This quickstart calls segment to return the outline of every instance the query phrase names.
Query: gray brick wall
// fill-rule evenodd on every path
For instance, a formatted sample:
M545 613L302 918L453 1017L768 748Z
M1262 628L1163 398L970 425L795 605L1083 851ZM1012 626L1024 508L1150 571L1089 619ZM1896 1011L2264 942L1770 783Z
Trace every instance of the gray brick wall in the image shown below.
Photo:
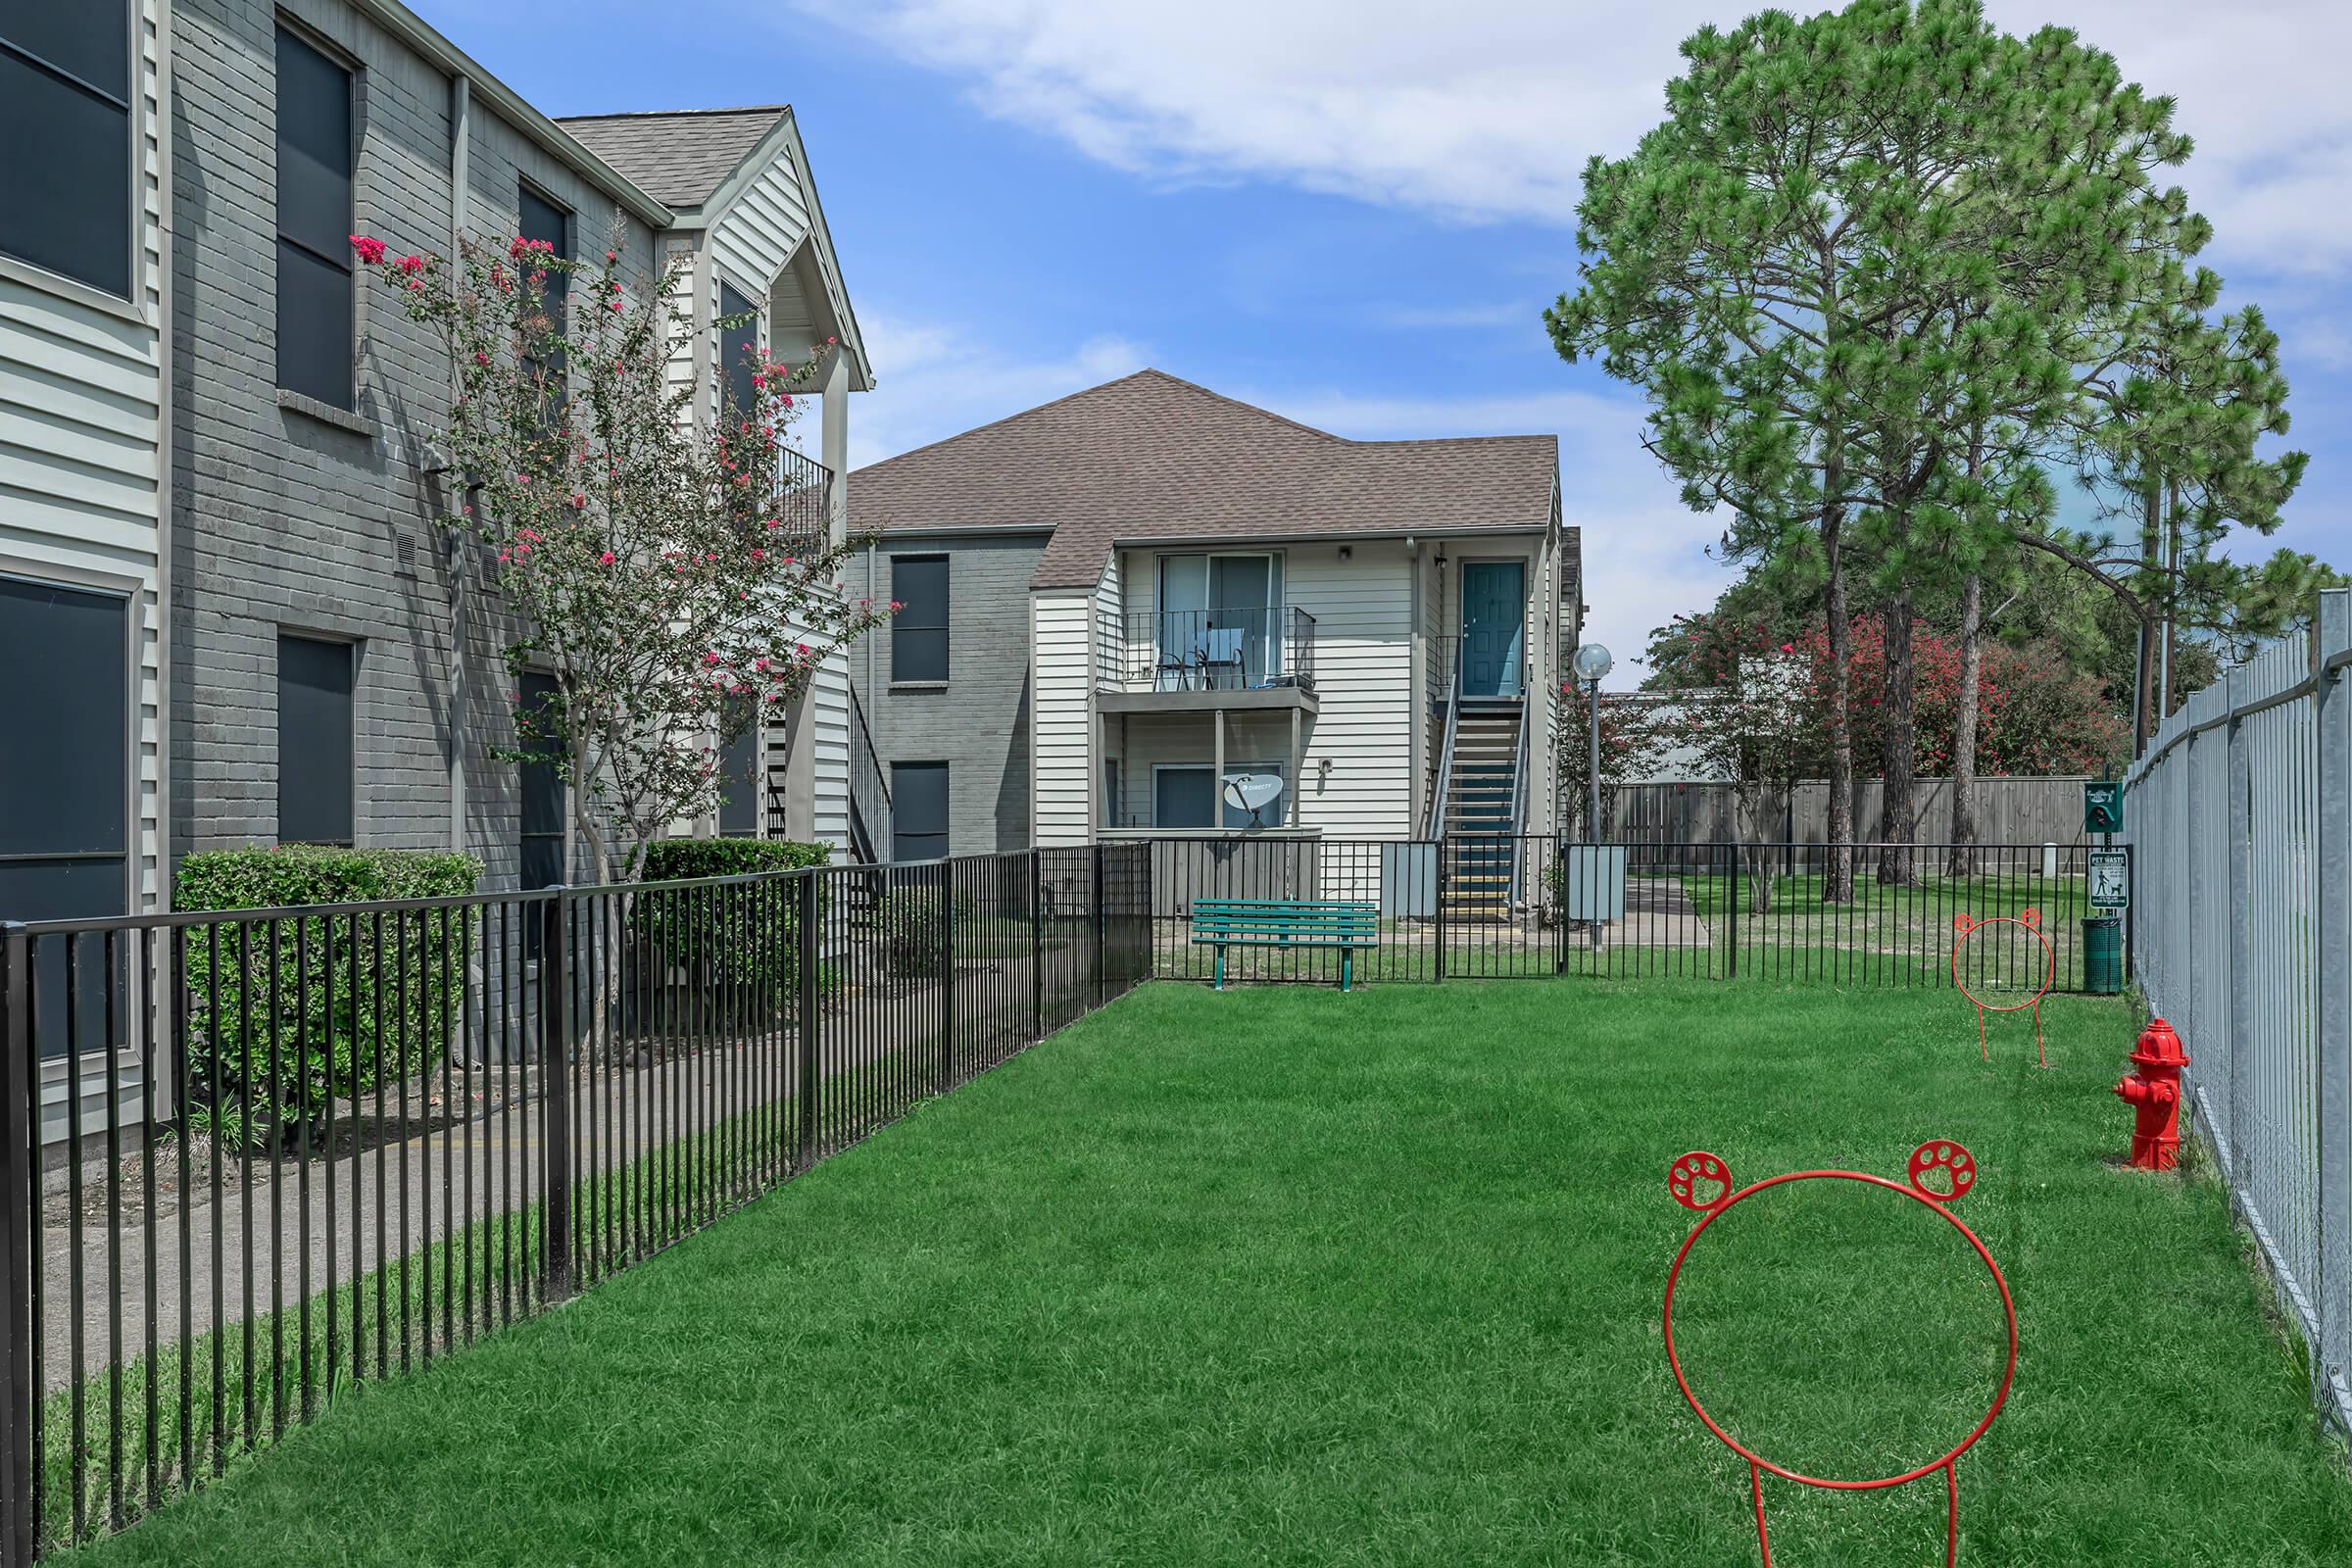
M872 729L877 758L885 771L896 761L946 761L950 764L951 853L961 855L1027 848L1030 837L1030 632L1028 584L1045 542L1044 534L950 539L883 540L851 574L878 600L890 597L892 555L949 556L950 680L940 689L894 688L891 678L891 637L887 625L852 648L852 674Z
M282 629L356 641L357 842L373 847L443 849L451 845L453 752L466 759L466 847L487 861L486 889L514 887L517 860L516 766L488 755L512 739L511 686L498 655L510 631L483 597L478 546L454 544L433 519L454 507L418 462L447 406L448 367L434 335L408 323L378 284L359 279L357 368L360 430L280 405L274 373L274 23L280 7L249 0L177 0L173 28L174 394L172 794L177 853L276 841L276 640ZM355 231L381 237L396 252L449 249L452 131L449 79L338 0L286 0L282 8L357 64ZM614 204L495 118L477 95L472 108L468 225L479 235L514 231L518 181L526 177L575 213L575 249L584 254L610 244ZM456 570L471 574L466 660L455 658ZM651 270L650 235L635 229L626 244L639 281ZM415 544L415 575L398 570L402 535Z

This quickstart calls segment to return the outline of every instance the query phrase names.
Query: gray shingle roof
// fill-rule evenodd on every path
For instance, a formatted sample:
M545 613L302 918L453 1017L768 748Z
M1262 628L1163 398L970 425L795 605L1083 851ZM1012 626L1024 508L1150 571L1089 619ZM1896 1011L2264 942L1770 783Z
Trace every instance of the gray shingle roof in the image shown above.
M790 109L787 105L747 108L574 117L555 122L624 176L665 206L684 211L702 206Z
M1291 537L1332 533L1545 526L1549 521L1558 462L1556 436L1533 435L1370 442L1350 440L1306 426L1154 369L1147 369L855 471L848 486L853 531L1054 525L1031 583L1036 588L1084 588L1097 582L1113 540L1152 538Z

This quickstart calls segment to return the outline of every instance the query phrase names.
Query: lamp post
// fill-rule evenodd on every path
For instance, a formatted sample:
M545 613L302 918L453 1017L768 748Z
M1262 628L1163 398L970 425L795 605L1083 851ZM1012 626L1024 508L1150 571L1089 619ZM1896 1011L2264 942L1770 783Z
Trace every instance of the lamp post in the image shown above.
M1587 842L1598 843L1600 830L1599 808L1599 744L1598 702L1600 681L1613 666L1613 658L1605 647L1597 643L1588 643L1579 648L1573 659L1572 666L1576 675L1587 684L1589 695L1589 751Z
M1588 808L1585 857L1590 860L1588 898L1599 899L1600 855L1599 776L1600 766L1598 710L1599 684L1614 662L1605 647L1597 643L1588 643L1579 648L1572 661L1573 672L1588 685L1589 703ZM1589 922L1589 944L1595 956L1606 951L1605 920L1594 918Z

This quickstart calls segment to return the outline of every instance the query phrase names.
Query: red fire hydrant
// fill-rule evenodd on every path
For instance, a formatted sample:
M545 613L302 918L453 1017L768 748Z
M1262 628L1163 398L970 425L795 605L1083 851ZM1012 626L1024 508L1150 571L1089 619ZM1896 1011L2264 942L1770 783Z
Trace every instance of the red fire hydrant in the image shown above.
M2138 1038L2135 1050L2128 1058L2137 1069L2118 1083L2114 1093L2137 1108L2129 1166L2141 1169L2166 1171L2175 1167L2179 1143L2180 1084L2181 1069L2189 1063L2178 1035L2163 1018L2154 1018Z

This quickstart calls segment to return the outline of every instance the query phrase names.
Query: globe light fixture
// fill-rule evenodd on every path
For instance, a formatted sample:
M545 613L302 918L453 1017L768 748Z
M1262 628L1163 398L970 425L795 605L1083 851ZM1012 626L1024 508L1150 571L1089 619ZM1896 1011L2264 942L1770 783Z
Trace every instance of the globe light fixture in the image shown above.
M1577 676L1588 682L1596 682L1606 675L1613 666L1613 658L1605 647L1595 642L1582 645L1573 658L1572 666Z

